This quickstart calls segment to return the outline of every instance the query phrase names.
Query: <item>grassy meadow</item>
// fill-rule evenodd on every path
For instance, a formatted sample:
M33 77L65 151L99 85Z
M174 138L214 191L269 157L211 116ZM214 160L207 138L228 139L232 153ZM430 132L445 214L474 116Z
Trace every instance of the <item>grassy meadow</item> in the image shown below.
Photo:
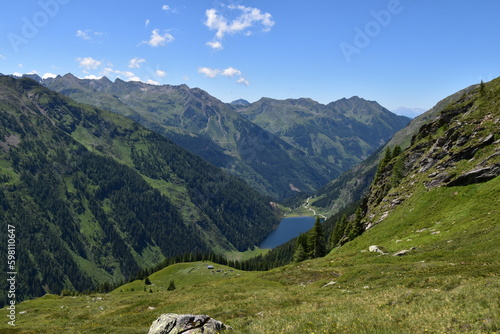
M494 333L500 332L500 199L500 177L486 183L462 187L421 189L395 209L384 222L370 229L360 237L322 258L293 264L266 272L245 272L215 264L213 269L207 269L208 263L201 262L176 264L151 275L152 286L145 286L144 281L135 281L125 285L108 294L76 296L63 296L50 295L18 304L16 327L8 326L6 316L0 324L0 333L147 333L151 323L162 313L177 313L206 314L233 327L235 333ZM389 254L368 253L368 247L375 244L383 247ZM403 257L392 256L397 250L416 248ZM166 291L171 279L175 282L176 290Z

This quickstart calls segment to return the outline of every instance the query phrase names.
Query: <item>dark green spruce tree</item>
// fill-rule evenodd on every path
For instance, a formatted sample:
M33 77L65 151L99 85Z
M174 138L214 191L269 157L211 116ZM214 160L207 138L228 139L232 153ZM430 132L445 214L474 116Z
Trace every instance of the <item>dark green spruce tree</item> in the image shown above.
M300 262L306 260L308 257L308 241L307 234L305 233L300 235L297 239L296 246L295 244L295 249L293 258L294 262Z
M322 225L319 218L318 216L312 229L308 233L308 258L315 258L322 257L326 255L326 244Z

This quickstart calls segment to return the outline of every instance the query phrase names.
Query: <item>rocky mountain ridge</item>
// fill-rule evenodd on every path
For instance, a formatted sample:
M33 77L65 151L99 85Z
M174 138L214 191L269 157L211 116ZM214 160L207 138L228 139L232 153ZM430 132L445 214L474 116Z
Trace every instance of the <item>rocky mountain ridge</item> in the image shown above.
M311 193L365 158L391 137L393 133L405 125L409 119L392 114L374 102L357 99L342 100L322 107L316 102L306 99L281 101L266 99L251 104L246 101L240 101L236 104L225 104L198 88L190 88L185 85L175 86L167 85L155 86L137 82L125 82L118 79L114 82L104 77L98 80L79 79L70 74L57 78L44 79L33 77L48 87L79 101L112 111L132 119L152 130L166 136L183 147L232 174L240 177L259 191L279 199L290 197L299 192ZM262 101L268 101L266 112L271 112L274 125L289 122L290 131L278 131L246 115L242 108L246 110L260 108ZM299 120L296 116L308 113L311 117ZM291 110L283 114L282 110Z
M364 204L366 215L364 222L365 228L369 228L383 221L395 207L401 204L415 192L429 190L440 187L461 187L473 184L486 182L500 175L500 78L485 84L477 85L472 88L462 92L460 98L450 104L433 120L423 125L417 133L413 135L409 147L400 154L394 157L384 166L379 167L379 174L372 186Z

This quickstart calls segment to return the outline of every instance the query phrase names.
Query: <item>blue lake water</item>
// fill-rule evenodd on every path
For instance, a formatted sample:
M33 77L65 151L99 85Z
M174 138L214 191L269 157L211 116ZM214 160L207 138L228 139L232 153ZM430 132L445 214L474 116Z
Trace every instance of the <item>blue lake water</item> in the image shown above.
M311 229L314 225L315 221L315 217L290 217L288 218L283 218L280 223L278 228L272 232L270 234L259 246L261 248L267 249L276 247L298 236L302 233L306 232Z

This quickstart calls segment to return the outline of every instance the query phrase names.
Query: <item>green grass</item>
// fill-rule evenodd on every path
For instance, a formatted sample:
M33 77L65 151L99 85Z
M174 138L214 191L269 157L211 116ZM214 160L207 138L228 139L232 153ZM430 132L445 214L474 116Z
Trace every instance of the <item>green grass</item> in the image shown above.
M224 254L228 260L237 261L244 261L255 257L260 255L264 255L268 253L271 249L261 249L257 247L256 247L252 250L248 250L244 252L233 251L231 252L227 252Z
M129 283L108 294L72 297L47 296L19 304L17 326L13 329L4 322L0 324L1 333L147 333L150 324L163 312L207 314L232 326L236 333L493 333L500 331L500 230L498 196L500 192L500 177L489 182L465 187L426 189L417 190L411 198L404 202L382 223L374 227L357 239L334 251L326 257L280 268L267 272L243 272L215 264L215 270L206 269L207 263L198 262L173 265L150 276L152 293L142 280ZM367 252L368 245L379 244L392 253L410 247L418 247L404 258ZM177 290L165 291L170 281L174 280Z

